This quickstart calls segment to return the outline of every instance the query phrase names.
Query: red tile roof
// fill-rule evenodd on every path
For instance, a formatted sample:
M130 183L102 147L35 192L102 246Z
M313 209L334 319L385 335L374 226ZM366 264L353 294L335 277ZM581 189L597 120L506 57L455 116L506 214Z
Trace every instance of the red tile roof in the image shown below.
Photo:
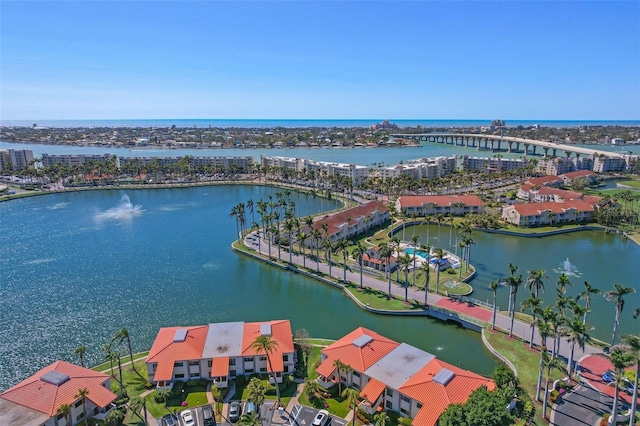
M560 177L556 176L543 176L539 177L533 178L526 182L527 183L536 186L551 186L555 184L560 184L564 182Z
M434 358L417 373L398 389L403 394L422 403L422 407L413 420L412 424L416 426L435 426L439 417L449 404L466 402L470 394L481 386L485 386L490 390L495 389L495 383L491 380L470 371L459 368ZM437 383L433 378L444 369L448 370L453 373L453 377L444 384Z
M209 377L225 377L229 375L229 357L219 357L213 358L212 363L212 369Z
M339 232L340 230L338 226L347 223L347 218L351 218L352 221L361 216L365 217L376 211L379 211L383 213L388 211L387 207L384 203L377 201L370 201L370 202L345 210L339 212L335 214L326 216L323 218L313 223L312 227L321 231L322 231L322 224L328 224L328 230L329 236Z
M579 170L581 171L577 171L565 173L559 176L563 176L569 179L574 179L578 177L591 176L596 176L596 173L592 171L588 170Z
M365 386L360 393L360 396L364 399L369 401L373 403L378 399L386 387L384 383L374 378L370 378L368 382Z
M175 361L194 360L201 359L203 350L207 335L208 330L208 326L191 326L187 327L166 327L160 329L146 360L147 363L158 363L154 376L154 381L172 380L173 369ZM186 336L183 342L174 342L174 337L177 330L186 330Z
M594 210L593 206L583 201L566 201L561 203L553 202L527 203L513 205L514 209L522 216L539 216L543 211L548 210L552 211L554 214L563 213L567 210L573 208L577 209L578 211L589 212Z
M420 207L425 204L432 203L438 206L443 207L451 206L452 204L461 202L468 206L477 206L479 207L484 205L483 201L478 196L472 195L436 195L434 196L403 196L399 197L399 202L402 208L413 207Z
M116 395L102 385L110 379L108 375L63 361L56 361L22 382L0 394L0 398L45 414L50 417L56 414L62 404L72 404L79 399L76 395L79 389L88 389L87 399L100 407L104 407L116 399ZM69 380L59 385L55 385L44 381L40 378L47 373L54 371L69 376Z
M333 362L338 359L343 363L349 365L356 371L363 372L368 368L397 347L398 343L364 327L360 327L340 339L321 351L326 357L317 371L325 377L331 374L333 370ZM364 335L370 336L372 340L362 347L359 347L353 344L354 341ZM325 374L328 370L329 374Z
M538 194L548 196L554 195L565 200L578 200L582 198L583 194L576 192L566 190L557 188L549 187L543 187L538 190Z

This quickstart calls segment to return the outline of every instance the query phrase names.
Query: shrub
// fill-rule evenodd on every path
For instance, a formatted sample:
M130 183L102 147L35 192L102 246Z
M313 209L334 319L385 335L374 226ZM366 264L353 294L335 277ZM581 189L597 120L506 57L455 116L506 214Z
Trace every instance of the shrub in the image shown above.
M447 268L446 272L451 275L456 275L456 272L454 268L450 267L448 268Z

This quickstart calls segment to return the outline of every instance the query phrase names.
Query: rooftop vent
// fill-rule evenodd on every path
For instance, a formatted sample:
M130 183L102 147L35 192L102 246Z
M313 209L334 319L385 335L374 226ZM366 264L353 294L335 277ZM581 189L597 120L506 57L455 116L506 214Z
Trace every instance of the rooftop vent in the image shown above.
M443 368L434 376L433 381L444 386L446 386L449 381L455 376L454 372L445 368Z
M271 336L272 334L272 328L270 323L265 323L260 325L260 335L263 336Z
M364 334L353 340L352 344L357 347L360 348L364 347L366 345L372 341L373 341L373 337L372 337L368 335Z
M180 329L176 330L173 340L173 342L181 342L185 341L187 334L188 329Z
M52 385L59 386L71 379L67 374L55 371L50 371L40 377L40 381L41 380Z

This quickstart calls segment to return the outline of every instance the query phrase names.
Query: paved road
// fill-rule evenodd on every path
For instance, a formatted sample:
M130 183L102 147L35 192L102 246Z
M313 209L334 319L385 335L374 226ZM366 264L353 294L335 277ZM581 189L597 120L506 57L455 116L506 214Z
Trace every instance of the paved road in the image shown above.
M550 424L556 426L595 426L599 418L604 414L611 411L613 403L612 398L597 391L588 386L582 384L571 392L562 397L562 401L555 406L556 410L552 412Z

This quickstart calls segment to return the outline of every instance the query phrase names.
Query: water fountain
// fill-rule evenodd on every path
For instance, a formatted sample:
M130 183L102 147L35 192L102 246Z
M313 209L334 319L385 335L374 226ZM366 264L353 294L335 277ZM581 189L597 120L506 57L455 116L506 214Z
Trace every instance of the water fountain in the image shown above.
M110 220L115 221L131 221L135 217L140 215L143 211L140 205L134 205L132 204L128 195L124 194L121 198L119 205L96 214L95 218L98 222L102 222Z

